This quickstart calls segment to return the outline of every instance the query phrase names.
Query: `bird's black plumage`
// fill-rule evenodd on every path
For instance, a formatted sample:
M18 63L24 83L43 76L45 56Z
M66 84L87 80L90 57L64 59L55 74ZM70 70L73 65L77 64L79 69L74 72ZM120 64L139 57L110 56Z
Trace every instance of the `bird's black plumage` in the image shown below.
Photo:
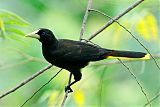
M78 41L69 40L65 39L56 39L54 35L51 30L45 29L41 29L36 32L39 36L38 38L41 43L42 43L42 47L43 55L47 61L56 66L67 70L71 72L74 76L75 81L73 82L68 86L67 86L66 90L68 90L72 91L70 87L72 85L76 82L80 80L82 75L80 71L80 69L85 67L86 66L87 66L90 61L98 61L106 58L110 56L120 57L137 58L141 58L145 57L146 53L138 52L123 51L111 50L102 48L86 43Z

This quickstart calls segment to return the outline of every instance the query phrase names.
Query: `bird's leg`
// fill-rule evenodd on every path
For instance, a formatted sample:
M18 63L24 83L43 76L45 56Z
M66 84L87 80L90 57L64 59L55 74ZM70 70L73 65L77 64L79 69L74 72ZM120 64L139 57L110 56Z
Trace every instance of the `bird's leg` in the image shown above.
M67 90L69 94L70 93L74 91L73 90L72 91L71 86L77 82L76 80L74 81L65 87L65 93Z
M68 93L73 92L73 89L72 91L71 86L77 82L81 79L82 75L80 71L81 70L77 70L74 72L71 73L75 76L74 77L75 81L71 82L68 86L65 87L65 92L68 91Z

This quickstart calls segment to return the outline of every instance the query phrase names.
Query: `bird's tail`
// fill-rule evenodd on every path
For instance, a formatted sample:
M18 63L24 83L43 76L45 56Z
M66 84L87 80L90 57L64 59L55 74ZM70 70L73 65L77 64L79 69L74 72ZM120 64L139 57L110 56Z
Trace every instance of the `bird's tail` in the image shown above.
M107 52L106 58L115 58L128 59L150 59L150 55L142 52L138 52L128 51L123 51L114 50L110 51L108 54Z

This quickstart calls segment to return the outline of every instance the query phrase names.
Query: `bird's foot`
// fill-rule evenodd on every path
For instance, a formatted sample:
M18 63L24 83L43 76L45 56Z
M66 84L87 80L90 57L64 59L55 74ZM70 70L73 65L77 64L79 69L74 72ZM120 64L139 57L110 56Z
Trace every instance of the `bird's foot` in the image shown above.
M72 92L74 91L69 87L71 86L65 86L65 92L71 93Z

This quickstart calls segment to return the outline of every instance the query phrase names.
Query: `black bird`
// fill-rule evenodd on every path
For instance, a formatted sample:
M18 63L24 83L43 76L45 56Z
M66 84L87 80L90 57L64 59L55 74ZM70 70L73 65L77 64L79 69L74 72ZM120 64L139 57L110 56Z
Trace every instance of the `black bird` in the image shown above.
M106 58L113 57L127 58L149 59L149 54L144 53L140 52L125 51L113 50L102 48L99 47L91 44L78 41L69 40L65 39L56 39L53 33L49 29L45 29L43 28L26 35L26 36L38 39L42 44L42 49L44 58L50 63L56 66L67 70L71 72L74 76L75 81L74 81L65 88L65 91L72 92L73 92L71 88L69 87L81 79L82 75L80 71L80 70L86 66L87 66L90 61L98 61Z

